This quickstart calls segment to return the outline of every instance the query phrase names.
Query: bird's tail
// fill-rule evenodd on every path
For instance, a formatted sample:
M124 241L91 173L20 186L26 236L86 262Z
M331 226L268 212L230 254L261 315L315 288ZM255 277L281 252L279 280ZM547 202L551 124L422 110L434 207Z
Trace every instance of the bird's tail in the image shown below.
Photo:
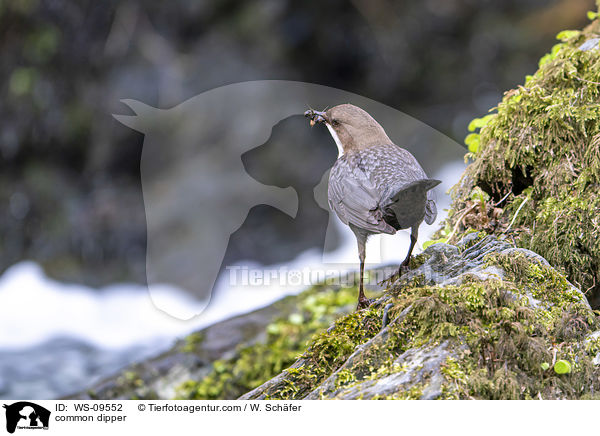
M442 182L440 180L430 179L422 179L413 182L405 186L392 196L389 208L393 213L398 223L400 228L407 228L424 219L429 224L433 223L437 215L436 207L432 195L426 193Z
M441 183L441 180L431 179L422 179L412 182L405 186L399 191L391 197L392 201L402 203L406 200L410 200L414 195L418 195L428 191L432 189Z

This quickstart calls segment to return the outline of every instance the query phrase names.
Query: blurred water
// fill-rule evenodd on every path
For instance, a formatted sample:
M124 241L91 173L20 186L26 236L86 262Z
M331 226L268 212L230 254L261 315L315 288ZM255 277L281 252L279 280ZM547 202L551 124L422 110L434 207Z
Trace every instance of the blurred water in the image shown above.
M288 283L284 287L276 280L269 285L244 285L232 286L227 272L217 281L217 289L207 309L198 316L188 320L178 319L158 309L145 286L134 284L119 284L100 289L95 289L80 285L60 283L47 277L39 266L32 262L22 262L8 269L0 278L0 398L25 398L34 399L53 398L83 389L130 363L156 354L170 346L175 339L195 330L227 318L265 306L286 295L295 294L306 288L310 283ZM338 267L341 273L355 270L357 266L356 242L351 231L336 219L332 221L343 234L343 242L338 249L324 257L315 250L307 251L290 263L268 267L272 269L294 270L323 268L323 262ZM409 241L408 232L404 231L397 235L371 238L367 247L367 263L399 263L405 256ZM422 226L417 251L438 227L438 222L445 217L450 198L444 194L457 181L465 166L463 162L452 162L431 176L444 181L437 190L439 214L435 224ZM204 305L177 288L162 285L152 297L160 299L159 307L167 308L169 314L200 312ZM238 266L252 267L257 265L241 262Z

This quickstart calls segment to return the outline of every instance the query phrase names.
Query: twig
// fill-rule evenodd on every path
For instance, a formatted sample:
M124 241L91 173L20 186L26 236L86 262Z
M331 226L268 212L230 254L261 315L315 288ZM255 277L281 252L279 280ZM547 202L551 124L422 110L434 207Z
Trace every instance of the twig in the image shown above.
M533 229L532 229L530 242L529 249L531 250L532 248L533 240L535 233L536 228L536 224L537 220L534 220Z
M600 83L598 82L596 82L580 78L580 77L575 76L576 79L581 81L584 82L593 84L598 85L600 85Z
M517 217L520 211L525 204L529 199L530 198L529 196L525 198L525 199L520 205L515 214L509 225L505 231L502 233L505 234L510 229Z
M477 206L477 203L475 203L465 211L457 221L451 233L450 234L447 239L447 243L449 243L456 232L461 222L467 214Z
M494 207L496 207L502 203L512 192L513 191L509 191L503 198L496 203L495 202Z

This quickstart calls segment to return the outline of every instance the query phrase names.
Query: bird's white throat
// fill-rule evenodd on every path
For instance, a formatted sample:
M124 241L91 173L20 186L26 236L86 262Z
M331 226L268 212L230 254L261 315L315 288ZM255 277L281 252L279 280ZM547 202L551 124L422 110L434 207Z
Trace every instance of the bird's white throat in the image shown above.
M338 158L343 155L344 150L341 142L337 134L331 125L327 123L326 125L335 142L338 149Z

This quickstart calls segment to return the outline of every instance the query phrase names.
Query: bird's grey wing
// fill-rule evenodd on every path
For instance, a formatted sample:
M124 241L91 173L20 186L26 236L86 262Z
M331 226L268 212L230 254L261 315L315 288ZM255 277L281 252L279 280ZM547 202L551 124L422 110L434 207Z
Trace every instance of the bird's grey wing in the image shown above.
M384 221L378 202L380 196L376 188L363 171L358 168L353 168L343 162L338 161L331 171L328 190L328 199L330 207L334 210L343 223L350 224L373 233L383 233L394 234L396 230Z

